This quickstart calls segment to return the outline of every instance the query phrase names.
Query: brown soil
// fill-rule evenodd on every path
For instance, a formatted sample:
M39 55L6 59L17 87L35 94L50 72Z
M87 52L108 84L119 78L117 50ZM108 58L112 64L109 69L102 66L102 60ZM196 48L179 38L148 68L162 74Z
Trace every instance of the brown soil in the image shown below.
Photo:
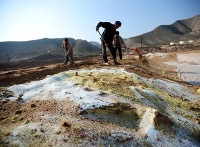
M69 101L47 100L40 101L32 100L25 103L20 103L16 101L5 100L1 98L0 105L0 126L2 126L2 132L0 132L0 146L9 146L9 141L5 143L4 138L10 134L10 130L15 127L21 124L27 124L30 122L35 122L39 123L37 129L32 132L30 137L28 141L29 141L30 146L36 146L38 145L47 146L51 145L56 146L74 146L78 145L82 146L90 144L91 146L102 145L98 143L99 137L109 136L109 133L116 129L120 127L113 124L107 124L103 122L94 121L84 117L80 115L79 111L78 106ZM0 87L5 87L10 86L14 84L19 84L42 79L49 75L53 75L60 72L71 70L86 68L100 68L103 66L101 56L96 57L92 57L89 59L78 61L72 66L66 66L61 63L57 63L43 66L36 66L28 68L22 69L12 69L0 72ZM129 72L135 73L143 77L150 78L163 78L172 80L182 84L186 86L192 90L197 90L199 86L192 85L179 79L174 71L174 67L168 66L162 64L163 59L159 58L154 59L150 60L146 59L147 62L141 63L140 64L134 55L124 55L124 59L121 63L121 65L113 65L110 58L110 65L106 67L122 67ZM48 130L48 123L52 126L56 126L60 129L56 130ZM131 137L134 141L136 146L144 145L144 142L138 141ZM133 129L126 130L128 129L121 127L120 129L130 133L136 131ZM49 139L48 134L52 134L56 136ZM123 142L124 139L116 141ZM171 58L175 58L172 53ZM51 139L56 137L60 138L53 139ZM7 93L8 96L11 93ZM46 133L48 135L43 135Z
M85 68L93 68L97 67L101 68L103 66L103 62L100 55L96 57L92 57L88 59L77 61L76 60L76 64L72 66L68 65L63 65L63 63L58 63L47 65L34 65L33 67L17 69L10 69L5 71L1 71L0 74L0 86L3 87L10 86L14 84L19 84L42 79L46 77L48 75L52 75L60 72ZM177 73L173 70L176 68L172 66L168 66L162 63L162 62L170 60L169 58L174 58L173 55L168 57L168 59L155 58L150 60L149 59L145 59L145 61L141 63L137 60L137 56L133 55L128 55L124 54L124 59L121 63L121 65L113 65L110 58L110 67L121 67L126 69L127 71L132 72L144 77L151 78L163 78L170 79L174 81L180 82L187 85L191 87L195 87L188 83L183 81L177 77Z

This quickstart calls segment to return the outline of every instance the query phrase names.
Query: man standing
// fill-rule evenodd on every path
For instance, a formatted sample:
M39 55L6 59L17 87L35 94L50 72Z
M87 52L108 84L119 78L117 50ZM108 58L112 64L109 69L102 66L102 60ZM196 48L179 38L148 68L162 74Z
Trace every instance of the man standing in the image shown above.
M113 59L113 64L117 65L119 64L116 60L116 52L114 47L113 46L113 40L114 36L116 33L116 29L117 29L121 26L121 22L120 21L116 21L115 24L111 24L110 22L99 22L96 27L96 31L99 31L99 28L102 27L104 28L104 31L101 37L102 50L103 58L105 64L108 65L108 61L106 51L106 46L109 49L112 55Z
M64 48L66 53L64 65L65 63L67 66L68 60L72 66L74 63L73 54L73 50L72 46L66 37L63 41L62 46L62 48Z
M127 48L122 38L119 34L119 31L116 31L116 35L114 37L113 44L116 51L118 50L119 54L120 60L122 60L122 49L121 51L122 46L126 49Z

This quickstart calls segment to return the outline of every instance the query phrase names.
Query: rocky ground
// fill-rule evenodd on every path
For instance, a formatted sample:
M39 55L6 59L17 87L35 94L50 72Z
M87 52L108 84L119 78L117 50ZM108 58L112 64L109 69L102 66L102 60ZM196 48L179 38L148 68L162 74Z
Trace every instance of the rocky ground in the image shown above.
M102 60L100 56L78 61L72 66L66 66L61 63L18 69L12 69L1 71L0 76L1 95L0 102L0 145L3 146L100 146L199 146L200 123L199 114L200 106L199 85L194 85L180 78L177 74L175 66L164 64L167 61L176 60L176 52L169 52L167 56L144 57L143 63L139 63L136 55L126 52L124 55L124 60L120 62L122 65L113 65L111 61L109 66L102 65ZM39 99L43 95L38 95L33 99L24 100L25 95L16 95L13 91L7 88L13 85L27 83L44 79L48 75L54 75L61 72L66 72L71 81L75 81L75 86L82 86L87 93L93 92L95 88L100 89L100 100L110 104L99 108L94 105L94 109L83 109L81 105L70 98L59 99L49 95L50 99ZM198 98L192 101L184 96L176 96L172 94L161 92L155 88L153 92L157 93L155 102L155 97L151 99L139 90L143 89L152 90L153 88L141 82L139 78L133 79L126 75L134 73L140 77L147 79L155 83L157 79L163 79L172 81L183 86ZM92 69L102 69L112 73L100 74ZM130 88L133 84L136 88L134 94L130 94ZM128 73L116 73L115 71L123 69ZM199 52L198 48L196 51L186 50L183 53ZM78 93L79 97L84 99L85 93ZM102 97L109 98L109 102L101 99ZM82 74L81 70L87 70L88 72ZM71 92L65 92L66 96ZM172 102L171 99L178 99ZM136 94L140 91L140 96ZM121 93L119 89L123 89Z

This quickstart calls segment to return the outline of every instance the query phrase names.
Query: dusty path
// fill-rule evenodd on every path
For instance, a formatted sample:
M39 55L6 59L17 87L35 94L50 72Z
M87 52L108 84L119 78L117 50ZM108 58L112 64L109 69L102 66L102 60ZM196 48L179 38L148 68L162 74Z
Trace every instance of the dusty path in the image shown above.
M93 68L102 67L106 65L101 64L102 60L100 56L97 57L92 57L88 59L77 61L75 65L71 66L65 66L61 63L57 63L48 65L39 66L22 69L15 69L13 70L11 69L7 71L1 71L0 74L0 86L10 86L14 84L19 84L28 82L42 79L46 77L48 75L53 75L60 72L71 70L86 68ZM132 72L144 77L151 78L164 78L179 82L187 86L195 89L195 90L200 86L196 86L182 80L177 76L177 72L173 70L175 69L175 67L168 65L164 64L164 62L168 59L162 60L161 56L153 59L148 59L149 64L144 64L138 63L137 56L133 55L124 55L124 60L120 63L122 64L117 66L118 67L122 67L126 69L127 71ZM111 63L110 67L117 67Z

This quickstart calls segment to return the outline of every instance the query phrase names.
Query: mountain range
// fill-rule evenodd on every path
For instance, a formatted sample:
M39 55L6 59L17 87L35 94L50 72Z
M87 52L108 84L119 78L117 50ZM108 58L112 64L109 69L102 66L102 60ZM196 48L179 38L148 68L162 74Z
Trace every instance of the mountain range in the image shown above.
M24 60L45 60L50 58L53 59L64 59L65 53L64 49L62 47L62 42L65 38L53 39L44 38L44 39L35 40L18 42L0 42L0 63L13 62ZM99 47L85 40L81 40L81 39L76 40L72 38L68 38L72 45L74 50L74 57L80 56L95 55L99 54L101 50Z
M131 37L125 40L126 45L129 47L136 46L140 46L142 41L142 45L149 45L151 46L163 44L168 44L171 42L175 42L192 40L196 40L200 38L200 15L198 15L191 18L186 19L182 20L178 20L172 24L170 25L161 25L151 31L146 33L139 36Z

